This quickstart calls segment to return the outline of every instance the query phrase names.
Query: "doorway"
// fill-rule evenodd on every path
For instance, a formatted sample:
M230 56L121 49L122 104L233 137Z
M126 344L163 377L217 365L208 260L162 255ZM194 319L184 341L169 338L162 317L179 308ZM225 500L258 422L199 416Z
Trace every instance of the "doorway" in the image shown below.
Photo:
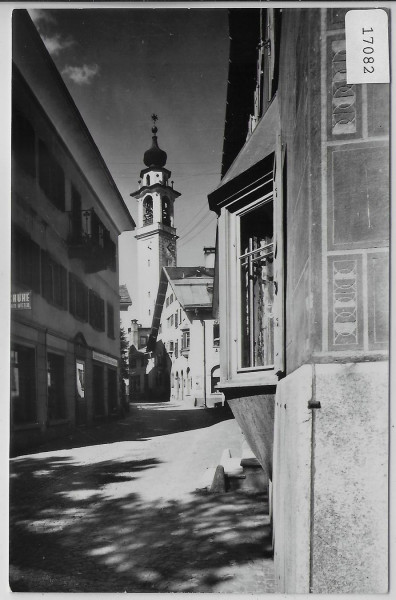
M105 412L104 395L104 369L102 365L93 364L93 398L94 416L97 417L104 416Z
M107 372L107 377L108 381L107 390L108 414L115 413L117 411L118 403L117 374L117 371L108 367Z

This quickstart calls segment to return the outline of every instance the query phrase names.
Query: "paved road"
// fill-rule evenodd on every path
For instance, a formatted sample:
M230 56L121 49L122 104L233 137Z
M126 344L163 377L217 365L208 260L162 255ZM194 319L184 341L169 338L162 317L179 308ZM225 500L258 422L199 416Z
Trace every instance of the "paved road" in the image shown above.
M216 465L223 449L229 447L234 455L240 455L242 435L236 423L223 409L203 410L186 410L175 404L151 404L133 405L126 419L88 429L42 447L36 453L12 458L11 463L11 513L10 584L13 591L49 592L187 592L266 593L274 591L273 562L269 555L267 504L262 495L238 491L215 495L196 493L196 484L207 467Z

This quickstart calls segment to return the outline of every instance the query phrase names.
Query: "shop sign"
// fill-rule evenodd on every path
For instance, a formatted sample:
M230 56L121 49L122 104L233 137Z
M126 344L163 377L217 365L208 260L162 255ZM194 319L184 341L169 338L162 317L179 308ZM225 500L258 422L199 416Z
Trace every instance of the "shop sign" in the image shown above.
M11 308L14 309L21 310L26 309L30 310L32 307L31 303L32 295L32 291L25 291L27 292L13 293L11 295Z
M92 359L98 361L116 367L118 366L118 360L111 357L107 355L99 353L100 352L93 351L92 354Z

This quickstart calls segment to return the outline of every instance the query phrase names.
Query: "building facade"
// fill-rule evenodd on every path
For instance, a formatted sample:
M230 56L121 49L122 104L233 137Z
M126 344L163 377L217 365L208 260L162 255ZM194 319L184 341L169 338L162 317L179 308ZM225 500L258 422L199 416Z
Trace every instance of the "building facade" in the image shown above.
M120 232L134 229L134 223L96 146L27 12L16 9L13 14L12 139L12 252L11 345L11 447L16 451L60 434L76 426L83 426L119 410L119 361L120 355L119 316L120 312L117 245Z
M275 9L270 7L265 10L230 10L230 62L222 178L220 185L209 196L209 207L219 215L216 295L222 334L219 386L268 477L278 593L378 593L387 591L388 403L389 89L388 84L346 84L345 8Z
M224 400L223 394L216 387L219 380L219 358L220 336L219 324L212 316L213 280L214 269L205 267L169 267L163 269L161 278L148 348L151 353L151 366L148 383L151 388L159 390L163 396L179 402L187 406L210 407L222 405Z

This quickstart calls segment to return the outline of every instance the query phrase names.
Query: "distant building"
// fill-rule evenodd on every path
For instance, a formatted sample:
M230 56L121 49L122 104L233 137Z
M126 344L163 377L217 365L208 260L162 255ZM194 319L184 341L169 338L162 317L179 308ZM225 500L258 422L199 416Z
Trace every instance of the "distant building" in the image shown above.
M143 160L146 167L140 174L139 189L131 194L138 202L138 220L136 233L137 247L138 319L143 328L151 326L161 271L163 266L175 266L177 258L176 249L176 230L174 226L174 202L181 194L172 188L174 183L170 181L171 173L165 166L167 159L167 154L158 147L157 136L157 126L152 127L152 147L145 152ZM157 118L153 114L154 124Z
M147 352L147 344L150 330L142 328L136 319L133 319L128 330L129 352L129 400L135 402L149 399L147 398L147 377L146 370L149 359Z
M219 380L219 357L220 335L219 325L212 315L213 279L214 269L205 267L165 267L162 272L158 292L150 339L148 349L151 353L148 365L148 388L157 394L183 402L187 405L212 407L223 403L223 395L216 387Z
M120 310L122 312L128 311L128 310L132 305L132 301L130 297L129 292L126 285L124 284L123 284L119 286Z
M134 229L135 224L86 126L26 10L13 10L12 137L12 245L11 388L11 444L14 451L59 435L76 426L83 426L119 410L119 362L120 358L119 313L120 309L117 248L118 236L122 231Z
M219 185L209 196L209 206L219 217L215 294L222 333L219 386L268 477L277 589L277 593L385 593L388 588L388 371L389 146L389 86L385 84L346 84L345 7L299 9L266 7L259 10L230 9L230 56L222 178Z

